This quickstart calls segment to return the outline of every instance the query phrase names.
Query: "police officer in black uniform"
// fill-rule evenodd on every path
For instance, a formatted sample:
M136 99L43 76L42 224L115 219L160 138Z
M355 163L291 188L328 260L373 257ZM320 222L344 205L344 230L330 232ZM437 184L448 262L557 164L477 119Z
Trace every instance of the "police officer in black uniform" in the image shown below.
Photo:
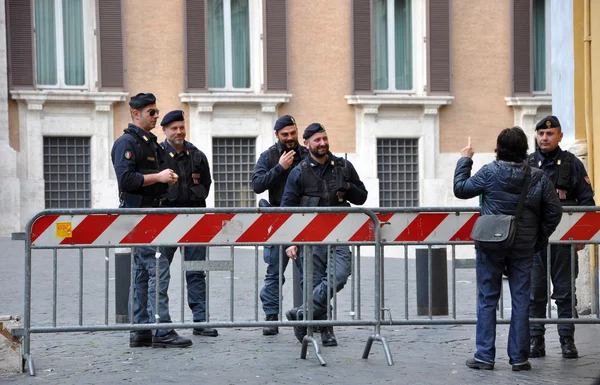
M306 128L303 135L305 146L309 149L310 156L302 161L291 172L286 183L281 206L322 207L360 205L366 201L368 193L352 164L346 160L335 156L329 151L327 134L323 126L318 123L313 123ZM334 248L335 270L327 264L327 247L321 246L312 246L314 271L313 286L314 320L326 319L328 305L327 300L328 282L333 282L335 277L336 288L331 288L330 294L332 298L334 289L337 293L344 287L351 272L351 254L348 246L339 246ZM321 336L323 346L337 346L337 341L332 327L322 328ZM288 320L304 320L304 309L300 307L285 312ZM293 259L298 259L298 246L289 246L286 250L286 254ZM301 343L306 333L306 328L300 327L294 327L294 333Z
M166 138L161 145L166 155L166 165L175 171L178 176L177 182L169 186L166 196L165 205L171 207L206 207L206 201L212 182L208 160L203 152L189 142L185 141L186 133L184 115L182 110L175 110L166 114L161 122L162 128ZM193 322L206 322L206 275L204 271L186 271L186 277L188 297L188 304L193 314ZM181 248L185 261L201 261L206 260L206 246L189 246ZM193 329L193 334L214 337L218 336L218 330L211 328L198 327ZM159 251L171 263L177 247L160 247Z
M274 126L277 142L261 154L255 166L252 182L252 186L255 193L259 194L269 190L269 206L280 207L281 201L286 181L290 172L300 161L308 156L308 150L298 142L298 132L296 123L293 117L289 115L284 115L277 120ZM277 321L279 312L279 246L265 246L263 254L264 260L268 265L264 283L260 296L267 321ZM278 335L278 327L272 326L263 328L263 335ZM282 259L284 273L289 260L286 255ZM285 277L282 277L284 283Z
M558 145L563 136L559 120L556 116L548 116L536 124L536 138L538 146L537 151L528 157L528 165L542 169L552 181L562 205L567 206L594 206L593 193L587 173L581 161L570 152L562 150ZM568 318L577 317L576 313L572 314L571 302L575 295L571 290L571 245L553 245L550 247L551 257L550 261L551 267L550 274L553 286L553 292L551 298L555 300L559 318ZM547 301L547 247L538 247L543 250L534 256L532 275L530 303L530 318L545 318ZM563 358L578 358L578 352L574 342L574 324L557 324ZM545 356L544 324L530 324L530 358ZM578 275L577 255L575 255L575 268L574 277ZM577 244L576 251L583 250L584 244Z
M116 140L111 151L111 156L119 187L120 207L127 208L144 208L159 207L168 184L176 183L177 175L173 170L163 167L164 156L155 135L150 132L155 126L160 112L156 107L156 97L150 93L141 93L132 97L129 102L132 121L124 131L123 135ZM136 247L134 254L133 322L137 324L153 323L157 312L155 308L156 249L152 247ZM130 332L130 347L152 346L157 347L186 347L192 345L191 340L181 337L172 329L160 329L153 332L149 330ZM160 322L171 322L168 305L169 263L165 257L159 258L160 284L158 318Z

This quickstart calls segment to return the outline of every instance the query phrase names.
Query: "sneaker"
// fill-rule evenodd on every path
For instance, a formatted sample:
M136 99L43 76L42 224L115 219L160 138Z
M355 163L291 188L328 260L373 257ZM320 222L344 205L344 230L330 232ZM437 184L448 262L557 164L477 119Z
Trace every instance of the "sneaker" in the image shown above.
M217 337L218 335L218 330L213 328L194 328L193 331L193 335L205 336L210 337ZM195 323L198 322L206 322L205 320L202 320L198 321L194 321Z
M322 345L326 347L338 346L337 341L333 331L333 327L323 327L321 333Z
M545 340L544 336L534 336L530 338L530 352L529 357L532 358L537 358L542 357L546 355L545 348Z
M531 370L532 367L529 361L525 361L525 362L517 364L512 365L512 370L515 371L526 371Z
M493 370L494 368L494 364L484 362L476 360L475 358L471 358L466 361L466 366L470 368L475 369Z
M565 358L577 358L578 356L578 351L575 345L573 336L566 336L564 337L560 337L560 341L562 353L562 357Z
M291 321L303 320L303 313L300 308L292 308L286 312L286 318ZM307 328L305 327L293 326L294 334L299 341L299 342L303 342L304 337L307 335Z
M267 326L262 328L262 334L266 336L273 335L277 335L279 331L277 326ZM278 315L276 314L266 315L265 321L278 321Z
M181 348L188 347L192 345L192 340L185 338L179 336L174 330L163 336L154 336L152 340L152 348L158 348L160 347L165 348Z
M152 334L151 330L142 330L138 331L130 331L130 348L143 347L148 347L152 346Z

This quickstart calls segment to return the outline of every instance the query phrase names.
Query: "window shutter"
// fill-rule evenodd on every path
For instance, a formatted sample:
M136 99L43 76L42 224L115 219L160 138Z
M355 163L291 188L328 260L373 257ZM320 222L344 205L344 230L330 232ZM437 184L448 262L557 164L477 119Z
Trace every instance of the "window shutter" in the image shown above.
M429 92L444 93L451 93L451 73L450 50L451 39L450 34L450 0L429 0L428 19L428 24L429 72L428 76Z
M123 9L121 0L98 0L98 13L99 67L99 89L125 89L125 76L123 26Z
M531 94L532 90L531 57L532 53L531 44L531 0L513 0L513 70L513 94L524 93Z
M288 91L288 48L287 19L287 0L265 0L265 46L266 60L265 89L268 91Z
M28 0L6 0L7 29L7 37L9 84L9 88L34 88L34 83L33 26L32 23L32 1Z
M188 90L206 90L207 86L206 61L206 44L205 13L206 7L205 0L186 0L186 35L187 39L186 44L186 86Z
M372 92L372 66L371 43L371 0L353 0L352 4L353 22L353 64L354 92L359 93Z

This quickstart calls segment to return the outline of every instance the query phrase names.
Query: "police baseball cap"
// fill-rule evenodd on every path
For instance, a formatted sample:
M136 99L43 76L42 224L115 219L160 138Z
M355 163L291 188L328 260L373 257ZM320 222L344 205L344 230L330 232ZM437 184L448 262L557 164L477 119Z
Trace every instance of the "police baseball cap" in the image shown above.
M163 118L161 122L161 126L166 126L172 122L179 121L184 121L184 112L181 110L174 110L169 112L163 117Z
M137 109L142 108L148 105L156 104L156 97L151 93L139 93L136 95L131 97L129 103L129 104L131 108L135 108Z
M303 136L304 139L308 139L312 136L317 133L324 132L325 128L319 123L311 123L305 130Z
M291 126L296 126L296 124L295 120L292 116L288 115L283 115L285 116L282 116L275 122L274 129L276 132L286 127Z
M537 123L535 130L553 128L560 127L560 123L557 117L552 115L551 115L544 118Z

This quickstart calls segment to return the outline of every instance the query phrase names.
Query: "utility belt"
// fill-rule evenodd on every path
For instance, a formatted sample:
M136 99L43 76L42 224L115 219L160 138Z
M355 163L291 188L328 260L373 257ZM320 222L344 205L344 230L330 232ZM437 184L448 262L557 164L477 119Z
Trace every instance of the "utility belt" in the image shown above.
M159 207L164 206L164 200L160 198L153 197L147 196L143 196L141 202L141 207Z

